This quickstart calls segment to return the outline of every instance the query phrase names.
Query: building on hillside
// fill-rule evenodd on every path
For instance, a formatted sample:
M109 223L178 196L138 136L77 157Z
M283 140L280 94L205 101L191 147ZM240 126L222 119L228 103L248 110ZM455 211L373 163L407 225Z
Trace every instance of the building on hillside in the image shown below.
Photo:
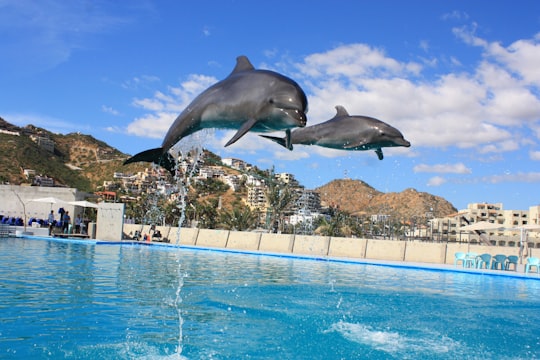
M218 179L226 175L225 171L219 166L204 166L199 169L198 179L207 179L211 178Z
M286 219L286 223L295 227L301 224L307 227L312 229L315 220L323 216L327 218L329 217L318 212L312 212L308 210L302 210L291 215Z
M521 227L530 224L540 224L538 217L540 206L534 206L529 208L529 210L505 210L502 203L497 203L491 204L485 203L470 203L467 208L456 213L442 218L431 219L429 224L431 236L434 240L457 242L464 242L479 243L479 235L473 232L460 230L460 228L467 225L485 221L493 224L500 225L500 228L487 231L483 231L488 237L490 242L495 245L506 246L519 246L521 239ZM529 246L540 247L540 232L532 231L527 231L527 241Z
M46 176L42 176L40 175L38 176L34 176L32 183L33 186L52 187L54 187L55 183L54 184L54 179Z
M11 131L3 129L0 129L0 133L14 136L20 136L20 133L15 131Z
M293 187L295 187L299 186L299 182L295 179L294 175L290 173L279 173L274 175L275 179L289 185Z
M241 171L245 171L247 167L247 163L242 160L237 159L233 158L223 158L221 161L223 164L237 170Z
M313 190L310 190L300 187L292 189L295 194L296 200L291 208L292 211L299 214L302 210L316 213L320 212L321 208L321 202L319 193Z
M246 186L259 187L264 186L265 182L261 179L252 175L243 175L245 178L245 184Z
M55 146L54 141L47 137L33 135L29 138L33 141L41 148L51 153L54 153L54 150Z
M267 189L263 186L252 186L248 188L247 203L250 208L265 212L267 208L267 202L266 195Z
M241 176L233 175L224 175L221 179L224 183L230 187L235 192L239 190L241 183Z
M24 169L23 172L24 176L25 174L26 179L28 179L32 178L36 176L36 171L32 169Z

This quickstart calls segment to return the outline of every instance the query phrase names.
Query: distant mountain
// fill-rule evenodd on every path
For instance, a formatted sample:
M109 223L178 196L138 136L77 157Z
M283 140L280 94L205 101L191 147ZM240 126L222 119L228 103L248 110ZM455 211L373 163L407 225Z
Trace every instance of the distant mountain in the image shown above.
M314 190L320 194L323 205L336 207L353 215L374 214L388 215L402 219L406 221L415 218L421 218L442 217L457 212L457 209L449 202L443 198L423 192L419 192L414 189L407 189L399 193L384 193L377 190L361 180L340 179L342 180L334 180L327 184Z
M146 163L130 164L124 167L123 162L128 156L107 144L88 135L73 133L65 135L52 133L44 129L29 125L22 128L9 123L0 117L0 182L8 182L12 184L28 183L23 169L34 169L37 175L52 177L58 185L74 187L84 191L93 192L106 181L112 181L115 172L133 173L143 171L147 167ZM450 203L443 198L411 189L407 189L399 193L384 193L379 191L362 181L342 179L333 181L314 190L320 194L323 205L335 206L353 215L370 214L382 214L394 216L407 220L416 217L442 217L458 211ZM31 139L34 137L50 138L54 143L54 152L48 151ZM207 157L211 158L213 165L218 164L221 159L214 154L208 152ZM233 196L236 202L238 196Z

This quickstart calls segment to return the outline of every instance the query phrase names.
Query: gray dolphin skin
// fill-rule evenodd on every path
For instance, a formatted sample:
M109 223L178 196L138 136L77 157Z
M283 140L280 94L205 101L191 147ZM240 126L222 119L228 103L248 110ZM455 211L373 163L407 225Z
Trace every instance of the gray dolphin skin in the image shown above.
M399 146L408 147L411 145L409 141L405 140L400 131L388 124L374 118L363 116L351 116L343 106L339 105L335 107L337 111L336 115L331 119L323 123L293 130L288 145L286 139L282 138L264 135L260 135L292 150L293 144L310 145L315 145L335 149L354 151L360 151L374 149L379 159L382 161L383 157L382 147L395 147Z
M234 70L228 77L213 85L197 96L177 118L169 129L162 143L161 147L141 152L126 160L123 165L142 161L155 163L167 169L174 174L174 160L168 151L179 141L187 136L205 128L238 129L237 133L229 140L225 146L233 144L249 131L260 132L286 131L285 143L289 145L291 129L306 126L307 98L304 92L296 82L289 78L273 71L255 69L246 56L238 56Z

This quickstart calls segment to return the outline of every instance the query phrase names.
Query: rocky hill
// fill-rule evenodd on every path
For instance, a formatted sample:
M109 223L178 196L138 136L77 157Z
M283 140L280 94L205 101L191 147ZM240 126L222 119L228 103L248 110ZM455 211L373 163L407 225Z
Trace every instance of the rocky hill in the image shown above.
M0 117L0 182L15 184L27 183L28 181L24 173L25 168L35 170L36 174L53 178L56 185L73 187L86 191L93 191L106 180L111 180L115 171L139 171L145 169L143 164L133 164L125 167L121 164L128 156L89 135L74 133L65 135L53 133L41 128L30 125L23 127L14 126ZM48 150L35 141L36 137L47 138L54 142L54 151Z
M15 184L27 183L28 181L23 173L24 169L34 169L38 175L45 175L54 179L56 184L73 187L86 191L96 191L105 180L112 180L114 172L132 172L143 171L148 164L141 163L125 166L121 165L128 155L122 153L116 149L88 135L73 133L65 135L52 133L46 130L30 125L22 128L11 124L0 118L0 181ZM353 215L372 214L384 214L404 219L422 216L441 217L458 211L449 202L442 198L426 193L419 192L413 189L407 189L399 193L384 193L379 191L362 181L345 179L333 181L316 189L324 205L337 207ZM48 151L31 139L37 136L48 138L54 142L54 151ZM239 201L237 195L230 195L230 201ZM223 195L223 200L227 203L228 197ZM213 163L218 163L220 159L214 159Z
M344 179L342 180L335 180L325 185L315 189L320 195L323 205L336 207L353 215L378 214L389 215L393 217L408 220L420 217L443 217L458 211L453 205L443 198L423 192L419 192L414 189L407 189L399 193L384 193L379 191L362 181L356 180Z

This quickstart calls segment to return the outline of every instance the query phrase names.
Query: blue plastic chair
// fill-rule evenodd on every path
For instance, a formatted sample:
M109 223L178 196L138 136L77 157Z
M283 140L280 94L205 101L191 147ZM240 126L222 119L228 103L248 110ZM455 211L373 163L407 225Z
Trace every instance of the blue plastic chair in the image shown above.
M476 259L478 255L478 254L474 252L468 252L467 254L466 252L464 267L473 268L477 267L476 266Z
M461 260L461 264L464 268L465 264L466 254L463 252L456 252L455 255L454 266L458 266L457 265Z
M531 267L536 267L536 273L539 274L540 274L540 259L535 257L530 257L527 259L527 263L525 267L525 273L529 273L529 272L531 269Z
M498 270L500 266L500 270L505 270L505 265L507 257L506 255L498 254L493 257L492 262L491 269L492 269Z
M490 268L491 260L491 255L486 253L485 254L479 255L476 262L477 264L477 268L480 269L485 268L483 269L488 269Z
M519 257L515 255L512 255L507 257L507 262L506 260L505 268L506 270L510 270L510 265L514 265L514 271L517 271L517 266L519 261Z

